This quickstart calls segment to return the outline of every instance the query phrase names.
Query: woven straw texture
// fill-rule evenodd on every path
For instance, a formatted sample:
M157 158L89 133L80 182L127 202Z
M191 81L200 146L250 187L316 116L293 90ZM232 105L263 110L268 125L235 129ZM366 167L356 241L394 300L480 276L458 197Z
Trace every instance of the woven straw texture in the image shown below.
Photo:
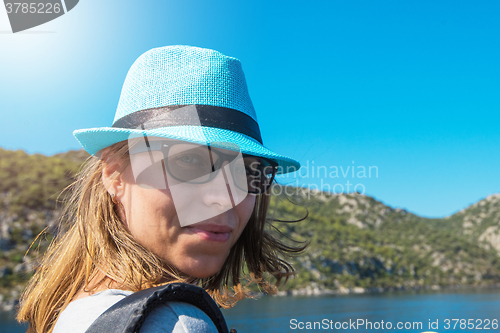
M250 116L257 122L255 111L249 95L244 74L239 60L222 54L214 50L185 46L168 46L150 50L139 57L129 70L122 91L114 121L133 112L146 109L171 105L188 105L197 104L218 106L238 110Z

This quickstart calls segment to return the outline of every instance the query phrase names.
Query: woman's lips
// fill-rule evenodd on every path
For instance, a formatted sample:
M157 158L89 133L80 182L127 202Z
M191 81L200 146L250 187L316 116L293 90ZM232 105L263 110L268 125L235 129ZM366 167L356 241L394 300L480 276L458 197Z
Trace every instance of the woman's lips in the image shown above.
M232 228L228 226L224 225L212 224L194 224L187 227L190 232L196 234L204 240L212 241L217 242L225 242L229 239L229 235L232 230Z

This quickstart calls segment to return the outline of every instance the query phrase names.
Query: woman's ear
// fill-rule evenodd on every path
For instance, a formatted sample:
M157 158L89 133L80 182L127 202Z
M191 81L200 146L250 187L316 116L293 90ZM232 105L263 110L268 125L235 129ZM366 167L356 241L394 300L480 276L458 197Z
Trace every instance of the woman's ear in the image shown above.
M101 158L103 160L102 179L104 186L110 195L116 197L119 201L119 199L123 194L123 179L122 174L120 169L121 165L117 159L110 157L108 147L102 151Z

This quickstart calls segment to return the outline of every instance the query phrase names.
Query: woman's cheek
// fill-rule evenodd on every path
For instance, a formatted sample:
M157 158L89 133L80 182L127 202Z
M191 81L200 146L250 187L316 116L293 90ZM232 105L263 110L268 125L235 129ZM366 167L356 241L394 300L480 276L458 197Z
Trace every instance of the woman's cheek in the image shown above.
M243 230L248 222L253 212L256 200L256 196L252 194L248 194L248 195L240 204L236 206L238 217L240 221L240 235Z

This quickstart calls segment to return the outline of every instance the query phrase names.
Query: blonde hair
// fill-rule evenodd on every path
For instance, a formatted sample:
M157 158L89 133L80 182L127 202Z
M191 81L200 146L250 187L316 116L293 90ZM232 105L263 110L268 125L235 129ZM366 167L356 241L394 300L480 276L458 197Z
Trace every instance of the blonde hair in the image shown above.
M267 193L258 196L252 215L243 232L234 246L220 271L209 278L197 279L184 275L137 242L124 226L119 217L118 210L102 181L102 174L105 163L96 157L91 157L84 165L77 180L71 187L71 194L61 217L61 228L65 229L53 240L41 261L40 265L22 295L17 320L30 322L30 331L40 333L51 333L59 315L74 298L80 290L93 291L103 284L105 279L95 279L104 276L119 283L120 287L125 290L137 291L168 282L179 282L196 283L202 286L221 307L228 308L234 305L237 301L249 296L248 290L242 285L240 280L245 277L258 284L265 292L273 294L278 285L294 273L293 266L279 257L302 251L306 246L288 246L270 234L266 219L270 197ZM109 155L121 161L119 173L128 165L128 146L125 141L109 147ZM272 284L266 280L265 273L274 277L276 281Z

